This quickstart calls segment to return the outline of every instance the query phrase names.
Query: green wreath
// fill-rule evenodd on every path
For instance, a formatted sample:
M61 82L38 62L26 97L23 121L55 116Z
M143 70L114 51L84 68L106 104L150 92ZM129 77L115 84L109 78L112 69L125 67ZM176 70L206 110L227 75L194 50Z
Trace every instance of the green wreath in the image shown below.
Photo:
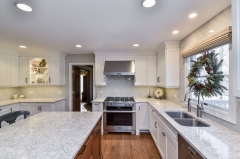
M198 59L197 57L197 61L191 60L191 62L193 62L190 72L187 78L189 82L188 87L190 87L190 91L194 91L195 96L201 95L203 99L203 97L210 97L220 95L225 91L223 90L227 90L227 88L221 85L220 82L223 81L224 76L222 71L219 71L219 68L222 66L223 60L219 61L217 57L219 55L213 51L211 52L204 52ZM207 75L205 76L201 76L200 74L203 69L205 69L207 73ZM198 78L204 77L207 78L203 81Z

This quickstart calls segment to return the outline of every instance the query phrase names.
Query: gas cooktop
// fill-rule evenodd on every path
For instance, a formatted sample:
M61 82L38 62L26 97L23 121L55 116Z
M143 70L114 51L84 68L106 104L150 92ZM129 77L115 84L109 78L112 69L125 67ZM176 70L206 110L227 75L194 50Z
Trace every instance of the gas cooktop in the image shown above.
M134 98L132 97L108 97L103 101L106 102L135 102Z

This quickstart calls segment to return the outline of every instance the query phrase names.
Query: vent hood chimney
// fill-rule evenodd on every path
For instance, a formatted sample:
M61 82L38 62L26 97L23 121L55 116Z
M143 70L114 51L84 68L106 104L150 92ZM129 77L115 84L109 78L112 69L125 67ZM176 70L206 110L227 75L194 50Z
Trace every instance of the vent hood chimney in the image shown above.
M105 62L104 71L104 75L135 75L135 65L134 61L107 61Z

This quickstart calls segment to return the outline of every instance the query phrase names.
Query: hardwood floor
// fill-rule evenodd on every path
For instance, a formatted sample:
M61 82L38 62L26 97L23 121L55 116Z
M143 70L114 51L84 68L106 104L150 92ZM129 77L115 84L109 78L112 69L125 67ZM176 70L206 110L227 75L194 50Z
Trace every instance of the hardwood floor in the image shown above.
M139 136L128 134L130 133L110 133L108 134L104 134L102 137L102 147L103 159L161 159L161 158L157 149L149 133L139 135Z

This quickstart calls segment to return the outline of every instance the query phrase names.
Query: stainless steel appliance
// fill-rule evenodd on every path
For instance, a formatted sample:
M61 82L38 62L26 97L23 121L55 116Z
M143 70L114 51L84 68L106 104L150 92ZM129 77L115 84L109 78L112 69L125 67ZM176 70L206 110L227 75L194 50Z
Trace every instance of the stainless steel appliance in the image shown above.
M104 67L104 75L135 75L135 65L134 61L106 61Z
M135 134L136 128L136 108L135 101L133 97L107 97L104 102L103 107L103 125L104 133L113 132L130 132L133 134Z

